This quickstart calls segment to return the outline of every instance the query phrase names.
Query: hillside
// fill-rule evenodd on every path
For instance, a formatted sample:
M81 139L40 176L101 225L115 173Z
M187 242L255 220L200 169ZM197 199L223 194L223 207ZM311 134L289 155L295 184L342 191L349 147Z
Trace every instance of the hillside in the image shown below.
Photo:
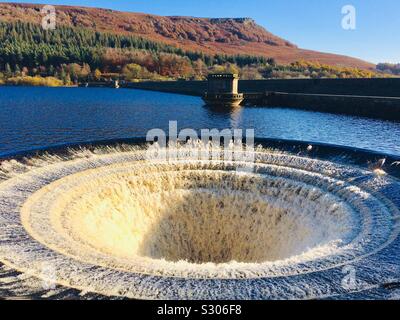
M249 55L273 58L279 63L283 64L303 60L338 66L355 67L363 69L374 69L374 65L361 60L349 57L307 50L299 48L295 45L267 31L250 18L234 18L213 19L186 17L166 17L137 13L120 12L106 9L62 6L57 6L57 24L63 26L84 28L89 30L129 36L135 36L177 47L187 51L202 52L206 54ZM14 22L21 21L39 24L42 18L41 9L43 5L0 3L0 22Z

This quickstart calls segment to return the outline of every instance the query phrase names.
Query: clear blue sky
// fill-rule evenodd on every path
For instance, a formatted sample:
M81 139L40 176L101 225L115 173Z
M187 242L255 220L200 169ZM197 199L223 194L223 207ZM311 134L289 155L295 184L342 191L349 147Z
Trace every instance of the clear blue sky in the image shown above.
M162 15L177 15L207 17L251 17L268 30L304 48L353 56L372 62L395 62L400 63L400 0L394 0L236 0L126 0L122 1L100 0L93 1L85 0L39 0L33 1L27 0L19 1L15 0L12 2L33 3L41 3L75 5L109 8L117 10L150 13ZM344 5L353 5L357 11L357 30L344 30L341 25L342 15L341 10Z

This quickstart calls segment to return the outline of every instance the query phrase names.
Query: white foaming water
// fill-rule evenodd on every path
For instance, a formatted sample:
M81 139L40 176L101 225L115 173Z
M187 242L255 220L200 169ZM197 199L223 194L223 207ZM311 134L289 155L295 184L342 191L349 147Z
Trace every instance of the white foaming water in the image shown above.
M177 155L184 156L173 161L149 160L146 150L130 145L118 145L114 147L73 150L63 155L46 155L18 161L6 161L1 164L0 177L4 180L0 185L0 260L15 270L44 281L52 281L59 285L109 296L121 296L139 298L246 298L253 289L252 298L273 298L280 278L292 289L285 291L284 285L277 295L296 297L297 276L321 273L368 257L380 251L396 239L398 231L394 221L399 218L397 208L387 199L373 190L374 186L382 186L394 183L391 178L353 167L291 155L259 148L255 153L256 163L185 159L192 154L193 147L180 147ZM55 280L43 273L43 262L54 267ZM354 183L359 177L370 177L361 183ZM251 170L236 172L237 165ZM318 292L318 283L311 291ZM23 292L24 281L19 283Z

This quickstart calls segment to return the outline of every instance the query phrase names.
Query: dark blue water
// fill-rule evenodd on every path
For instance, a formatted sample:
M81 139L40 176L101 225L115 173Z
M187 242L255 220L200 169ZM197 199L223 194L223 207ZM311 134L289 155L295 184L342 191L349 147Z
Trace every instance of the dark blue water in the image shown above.
M245 108L232 112L220 112L204 106L200 98L146 91L123 89L118 90L97 88L43 88L21 87L0 87L0 154L60 144L119 138L127 138L146 135L147 131L154 128L168 129L169 121L178 121L179 128L210 129L240 128L247 129L254 128L257 137L279 138L329 143L362 148L400 155L400 123L362 118L279 108L274 109L262 108Z

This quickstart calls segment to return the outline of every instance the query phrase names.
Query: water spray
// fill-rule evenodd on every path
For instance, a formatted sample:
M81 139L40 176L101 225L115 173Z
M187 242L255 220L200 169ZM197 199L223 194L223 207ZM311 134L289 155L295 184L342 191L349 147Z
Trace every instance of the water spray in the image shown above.
M367 164L376 155L335 147L262 140L256 140L263 145L252 150L252 157L214 158L215 153L225 154L224 146L212 145L204 152L202 143L176 144L175 158L159 158L168 151L159 146L148 147L141 143L121 142L52 150L22 157L11 157L0 164L0 261L4 264L0 273L9 274L0 279L0 290L8 290L9 295L42 298L71 294L80 297L90 294L103 297L150 299L304 299L344 296L379 289L400 275L398 261L400 208L398 167L389 165L397 159L388 159L379 168L389 172L385 175L378 175ZM357 278L344 281L351 267Z

